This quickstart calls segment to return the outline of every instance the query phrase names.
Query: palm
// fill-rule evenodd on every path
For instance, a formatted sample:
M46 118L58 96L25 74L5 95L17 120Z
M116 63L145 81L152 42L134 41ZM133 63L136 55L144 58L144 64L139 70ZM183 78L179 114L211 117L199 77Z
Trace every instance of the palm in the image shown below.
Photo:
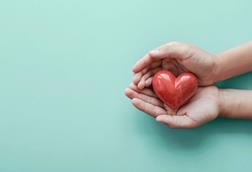
M216 87L212 86L209 87L201 88L199 88L199 89L193 98L187 104L180 108L178 112L176 113L179 115L185 115L191 120L195 123L196 126L203 124L214 119L218 116L218 90Z
M213 86L203 88L199 88L199 89L195 95L187 104L183 106L178 110L176 114L171 115L172 110L161 102L154 94L151 89L147 89L139 90L135 85L131 85L130 88L126 89L125 93L128 97L132 99L133 105L142 111L147 113L154 117L159 121L167 124L171 127L182 128L191 128L199 126L203 124L216 118L218 114L218 89Z

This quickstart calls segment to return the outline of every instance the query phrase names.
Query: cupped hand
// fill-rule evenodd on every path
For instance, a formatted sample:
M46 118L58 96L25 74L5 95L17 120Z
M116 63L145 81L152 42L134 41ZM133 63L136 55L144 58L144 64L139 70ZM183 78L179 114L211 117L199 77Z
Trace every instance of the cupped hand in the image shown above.
M183 106L175 113L168 107L159 100L150 88L140 89L135 85L131 84L125 91L125 95L131 99L134 106L140 110L147 113L152 116L156 118L157 121L166 124L172 128L194 128L213 120L218 116L219 112L219 92L217 87L213 86L203 87L199 88L195 95L188 103Z
M138 61L133 68L133 71L135 74L133 81L138 87L138 88L142 89L151 85L152 76L161 68L166 69L172 71L176 76L186 71L194 73L198 77L200 86L207 86L213 84L215 80L217 73L217 68L218 68L215 55L210 54L195 46L190 44L175 42L170 42L156 49L151 51Z

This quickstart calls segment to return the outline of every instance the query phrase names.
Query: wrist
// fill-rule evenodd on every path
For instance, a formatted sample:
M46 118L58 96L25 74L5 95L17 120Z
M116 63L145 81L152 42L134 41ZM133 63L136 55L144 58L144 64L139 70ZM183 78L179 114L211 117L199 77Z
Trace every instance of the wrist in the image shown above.
M221 73L222 67L222 60L221 55L217 55L214 57L214 61L213 76L213 83L215 83L221 80L220 77L221 79L221 75L222 71Z
M219 108L219 114L218 116L222 117L226 117L226 104L227 100L226 102L227 99L226 90L222 89L219 89L219 104L218 102Z

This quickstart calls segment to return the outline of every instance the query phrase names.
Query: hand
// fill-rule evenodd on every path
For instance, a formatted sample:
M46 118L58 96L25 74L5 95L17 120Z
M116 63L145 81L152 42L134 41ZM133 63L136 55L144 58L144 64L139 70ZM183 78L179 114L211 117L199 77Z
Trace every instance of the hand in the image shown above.
M216 59L214 55L208 53L193 45L182 43L175 42L171 42L164 45L160 47L155 50L151 51L136 63L137 64L133 67L133 71L135 74L133 81L138 87L138 88L142 89L151 85L152 76L161 68L163 68L172 71L176 76L183 72L188 71L194 73L198 77L200 86L205 86L213 84L215 82L217 67Z
M167 124L170 128L194 128L213 120L218 116L220 110L219 105L219 92L217 87L213 86L199 88L195 95L187 104L183 106L178 110L176 114L172 114L173 112L156 97L152 90L147 88L143 89L139 89L136 85L132 84L125 91L126 96L131 99L134 106L140 110L147 113L156 118L157 121L163 123Z

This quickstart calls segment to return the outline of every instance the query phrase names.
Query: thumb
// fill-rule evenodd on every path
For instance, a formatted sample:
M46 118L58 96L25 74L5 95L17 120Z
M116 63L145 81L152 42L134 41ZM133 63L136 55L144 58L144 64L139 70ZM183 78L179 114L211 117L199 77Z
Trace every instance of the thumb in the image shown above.
M189 116L183 115L160 115L156 117L156 121L162 123L166 124L171 128L194 128L198 126L196 122L188 117Z

